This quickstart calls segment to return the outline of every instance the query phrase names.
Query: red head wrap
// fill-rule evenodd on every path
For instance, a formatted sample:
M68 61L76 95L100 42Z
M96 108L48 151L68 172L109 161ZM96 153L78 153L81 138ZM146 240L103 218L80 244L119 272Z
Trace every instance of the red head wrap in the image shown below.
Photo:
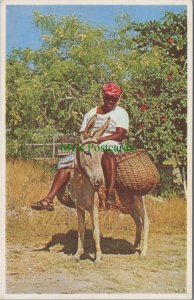
M119 98L120 94L121 96L122 91L121 89L117 84L113 83L107 83L103 85L102 89L104 93L105 96L111 96L117 98Z

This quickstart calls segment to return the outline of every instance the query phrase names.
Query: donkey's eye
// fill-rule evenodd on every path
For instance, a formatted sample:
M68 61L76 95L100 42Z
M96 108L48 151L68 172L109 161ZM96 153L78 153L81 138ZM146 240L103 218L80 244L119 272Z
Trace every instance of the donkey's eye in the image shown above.
M89 151L84 151L84 155L85 153L86 155L91 157L92 158L91 152Z

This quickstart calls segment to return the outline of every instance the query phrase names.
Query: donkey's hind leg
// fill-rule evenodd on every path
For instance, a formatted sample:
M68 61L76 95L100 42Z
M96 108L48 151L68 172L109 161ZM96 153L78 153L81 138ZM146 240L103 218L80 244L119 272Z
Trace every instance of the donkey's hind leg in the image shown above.
M78 223L78 248L76 254L74 256L75 259L78 260L79 260L81 255L84 254L84 243L85 227L85 211L80 208L77 206Z
M141 196L143 197L135 197L134 206L135 204L135 209L137 213L141 219L143 227L144 232L143 239L143 246L141 246L141 256L146 256L148 248L148 244L149 226L150 222L149 221L145 204L145 196Z
M136 197L132 195L128 195L130 194L122 191L123 190L118 190L118 195L121 200L122 198L122 201L128 203L129 205L129 213L133 219L135 223L136 229L135 239L134 244L134 248L139 248L140 246L141 241L142 227L142 221L140 216L137 210L136 211L135 202Z
M130 214L134 221L136 226L136 230L135 241L133 246L135 247L133 248L139 248L140 246L141 240L142 228L142 224L141 219L136 210L133 206L130 211Z

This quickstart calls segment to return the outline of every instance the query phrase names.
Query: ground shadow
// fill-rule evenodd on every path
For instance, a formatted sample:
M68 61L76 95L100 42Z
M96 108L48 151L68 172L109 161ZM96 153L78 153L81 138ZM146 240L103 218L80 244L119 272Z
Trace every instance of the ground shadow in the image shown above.
M68 255L74 255L76 252L77 248L78 234L76 230L71 230L66 233L67 234L61 233L59 233L52 236L52 240L47 243L44 248L34 250L37 251L50 251L51 248L58 244L63 246L64 247L58 251L63 252ZM137 251L131 243L125 240L121 239L115 239L111 237L106 237L100 236L101 242L101 249L103 254L120 254L124 255L136 253ZM85 236L85 253L82 259L91 258L89 254L95 252L95 246L91 230L86 229Z

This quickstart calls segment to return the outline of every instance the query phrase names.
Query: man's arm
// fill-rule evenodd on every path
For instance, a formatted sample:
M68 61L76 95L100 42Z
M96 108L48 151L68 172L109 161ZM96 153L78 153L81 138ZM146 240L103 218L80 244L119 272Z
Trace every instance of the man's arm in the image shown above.
M120 142L124 139L127 131L126 129L118 127L116 127L116 132L115 132L112 134L104 137L100 137L98 140L98 142L99 144L105 141L110 140L114 140Z

